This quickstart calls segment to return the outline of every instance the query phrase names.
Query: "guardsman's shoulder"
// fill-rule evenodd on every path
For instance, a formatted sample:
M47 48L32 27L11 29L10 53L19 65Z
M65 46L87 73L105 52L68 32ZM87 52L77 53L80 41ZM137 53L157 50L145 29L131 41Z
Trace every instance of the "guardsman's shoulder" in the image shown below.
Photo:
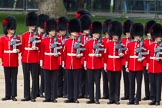
M29 33L28 31L27 31L22 34L23 35L25 35Z

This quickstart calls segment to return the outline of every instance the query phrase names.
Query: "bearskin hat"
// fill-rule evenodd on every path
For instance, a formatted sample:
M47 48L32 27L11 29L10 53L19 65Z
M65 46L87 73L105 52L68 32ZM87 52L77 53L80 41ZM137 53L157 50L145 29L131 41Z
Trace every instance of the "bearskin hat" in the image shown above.
M120 39L123 31L122 26L122 24L120 22L116 21L112 21L110 25L110 28L108 33L109 33L111 39L113 35L115 35L119 36Z
M134 36L138 36L143 37L144 33L144 28L142 24L140 23L135 23L131 26L130 33L131 37L133 40Z
M26 26L37 26L38 20L38 15L34 12L29 12L26 17Z
M44 14L40 14L38 17L38 27L44 28L46 27L44 27L45 25L45 24L49 18L49 16Z
M151 27L150 32L151 30L151 35L152 39L155 39L157 37L162 37L162 25L158 23L156 23Z
M83 30L87 30L90 29L90 26L92 22L90 16L88 15L83 15L83 17L82 15L80 19L81 23L81 28L82 32Z
M46 31L47 33L51 31L52 30L57 30L57 24L55 19L54 18L50 18L49 21L48 19L46 25L45 23L46 29Z
M68 27L69 33L74 32L80 32L81 31L81 27L80 20L76 19L71 19L69 22L69 29Z
M103 34L108 33L110 24L112 21L111 19L108 19L104 21L103 24Z
M16 18L12 16L7 16L9 17L4 18L2 22L3 32L6 36L7 33L8 28L9 29L13 29L16 30Z
M59 30L67 30L68 26L68 18L64 16L57 19L58 29Z
M96 21L92 23L91 32L92 34L97 33L102 34L102 23L98 21Z
M85 9L80 9L82 10L78 10L75 15L75 18L79 19L80 17L84 15L87 15L91 16L90 12L89 11Z
M133 21L131 20L126 20L123 24L123 34L126 35L126 33L130 33L130 29L132 24L133 24Z
M145 35L147 35L147 33L150 33L150 30L152 26L157 22L153 20L148 21L145 25Z

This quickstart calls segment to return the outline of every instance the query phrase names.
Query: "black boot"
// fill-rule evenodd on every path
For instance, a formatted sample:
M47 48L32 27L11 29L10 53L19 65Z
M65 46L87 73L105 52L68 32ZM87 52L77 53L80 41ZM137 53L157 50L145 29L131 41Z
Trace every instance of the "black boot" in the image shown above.
M3 100L1 101L11 100L11 97L5 97L1 99Z

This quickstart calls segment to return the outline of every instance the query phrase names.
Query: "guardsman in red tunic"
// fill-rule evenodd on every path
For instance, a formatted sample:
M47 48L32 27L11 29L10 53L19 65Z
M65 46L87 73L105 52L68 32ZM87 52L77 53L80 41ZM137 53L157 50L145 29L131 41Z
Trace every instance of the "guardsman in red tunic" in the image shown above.
M85 55L86 65L85 69L86 67L88 74L88 82L89 88L88 86L89 92L89 101L87 101L87 104L96 103L96 104L100 104L99 99L101 98L100 95L100 84L101 74L101 70L103 67L102 63L102 59L103 53L105 49L103 48L102 37L101 38L102 30L102 26L101 22L97 21L95 22L93 22L92 25L91 34L92 32L92 39L91 39L87 42L85 48L86 48ZM94 82L96 85L96 101L94 101Z
M43 69L45 78L45 100L42 102L52 102L56 103L57 102L56 97L57 99L57 79L59 70L58 57L62 54L58 51L61 49L60 43L58 43L58 41L56 33L57 28L57 24L54 18L52 18L47 21L46 31L47 33L47 37L43 39L41 46L41 54L40 52L41 58L42 60L41 59L40 63ZM41 61L43 60L43 62Z
M40 38L42 43L42 39L44 39L46 35L45 30L45 26L46 22L49 18L49 16L44 14L40 14L38 17L38 35ZM38 89L37 96L44 97L43 92L44 94L45 89L44 91L44 73L40 66L38 66L38 79L37 77L38 83L37 81L38 86L37 84ZM41 77L41 81L39 85L39 79L40 81L39 76L40 75ZM39 50L38 57L40 55L40 51ZM39 61L38 64L40 63Z
M0 62L4 68L5 84L5 96L6 97L2 98L2 101L10 100L17 101L16 97L17 95L17 82L18 64L18 54L21 50L20 46L21 44L20 37L16 35L16 21L15 17L11 16L7 16L9 17L4 18L2 22L3 27L3 31L5 35L1 37L0 42Z
M86 42L87 42L90 37L90 26L92 22L90 16L91 15L89 15L85 14L87 15L83 15L80 17L81 25L81 33L82 37L81 35L83 47L85 47ZM82 57L82 62L81 60L82 66L82 70L80 76L80 78L79 82L80 80L79 89L79 97L82 98L87 97L89 96L88 91L88 76L87 72L84 68L85 57Z
M140 23L134 23L131 28L130 31L131 38L133 39L132 41L128 43L127 47L126 58L126 62L128 62L128 65L126 65L126 71L129 72L129 88L130 86L129 91L129 100L128 105L132 105L133 104L138 105L141 100L141 88L142 80L143 68L144 70L143 65L143 60L145 59L144 54L144 50L145 50L142 39L141 39L143 36L144 32L144 28L142 24ZM137 90L135 94L135 91L135 79L137 83Z
M78 31L79 33L81 28L80 23L81 22L77 19L73 19L69 21L69 31L70 35L69 39L66 40L64 46L64 56L65 68L67 73L67 77L68 93L68 99L63 102L68 103L79 103L78 99L79 89L79 77L82 67L81 60L81 56L82 58L83 54L81 50L81 46L79 42L78 41L78 37L77 39L78 33Z
M35 102L36 100L38 90L36 89L38 88L37 85L38 65L39 58L38 55L40 47L40 43L41 41L39 36L38 38L38 34L36 28L38 16L37 15L35 12L31 12L27 14L26 19L26 26L28 26L29 31L28 31L23 34L22 35L22 63L24 79L24 99L20 100L23 101L27 101L32 100L30 101ZM31 72L32 82L32 90L30 93L30 74Z
M109 97L109 85L108 81L107 72L103 69L102 70L103 85L103 95L102 99L108 99ZM104 21L103 26L103 34L106 36L102 38L103 43L104 47L105 47L108 42L111 41L111 40L108 33L109 25L110 25L112 20L110 19L108 19ZM102 62L103 68L104 66L104 58L103 56Z
M161 51L162 47L162 39L161 41L162 33L162 28L161 24L156 23L156 24L153 25L150 31L151 31L151 36L154 41L155 42L151 44L148 49L149 49L149 53L148 70L149 75L150 85L151 103L150 101L149 105L160 105L161 97L161 89L162 73L162 49Z
M148 59L149 59L147 55L146 58L143 63L144 67L144 71L143 69L144 73L144 82L145 86L144 84L145 88L145 97L141 99L144 100L149 100L151 98L150 93L149 75L147 70L148 68ZM148 21L145 25L145 35L148 37L144 40L144 44L146 47L147 51L150 51L148 49L151 43L152 44L153 43L153 39L151 37L150 30L152 26L156 23L154 20L152 20Z
M125 63L126 65L125 60L125 55L122 59L122 69L123 73L124 87L124 97L121 98L121 100L128 100L129 98L129 75L127 71L126 73ZM130 28L133 23L131 20L126 20L123 24L123 34L126 36L122 38L122 44L123 44L126 49L128 44L131 40L130 37Z
M107 71L107 75L109 80L110 89L109 90L109 102L106 104L118 104L116 105L120 104L120 81L121 77L122 63L122 57L124 56L123 49L124 51L122 44L121 46L120 38L122 34L122 24L120 22L116 21L112 21L110 25L109 32L110 37L112 40L106 44L105 49L105 54L104 61L106 64L106 68L105 70Z
M62 47L61 53L62 51L61 56L58 57L59 66L60 68L59 67L58 78L58 85L57 96L60 97L67 97L67 75L65 71L64 67L61 67L64 65L63 54L63 49ZM61 42L62 46L63 48L64 47L65 41L69 38L68 35L68 19L65 17L59 17L61 18L57 19L58 27L58 40Z

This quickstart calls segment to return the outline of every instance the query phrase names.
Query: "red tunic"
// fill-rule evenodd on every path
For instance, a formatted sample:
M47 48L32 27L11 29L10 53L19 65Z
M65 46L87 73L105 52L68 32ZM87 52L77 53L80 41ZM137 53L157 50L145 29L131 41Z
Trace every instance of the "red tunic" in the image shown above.
M98 57L96 57L95 54L95 49L93 48L94 44L97 44L98 42L98 40L90 39L92 40L89 40L86 44L85 48L86 48L85 54L86 64L86 68L89 69L102 69L103 67L102 63L103 53L104 51L98 53L102 56Z
M144 42L145 47L148 52L149 50L148 51L149 47L154 41L150 39L145 39ZM147 54L145 61L144 59L143 64L143 66L147 66L145 65L147 64L149 59Z
M55 57L53 54L53 49L50 48L50 45L54 43L54 38L51 38L47 37L43 39L42 42L41 46L41 50L40 57L41 55L41 60L43 60L43 69L52 70L58 70L59 69L58 58L59 57Z
M129 38L123 37L122 39L122 43L124 46L124 48L127 48L127 46L131 39ZM125 66L126 62L126 57L125 55L122 59L122 65ZM126 52L127 51L124 51L124 55Z
M84 49L85 47L85 45L88 40L88 36L86 35L82 35L82 38L81 38ZM84 65L85 57L83 56L81 61L82 65Z
M109 71L115 71L113 72L119 71L117 72L121 71L122 67L122 58L119 57L118 51L119 50L115 49L115 45L119 43L117 42L111 41L107 43L106 46L106 50L104 58L104 60L107 65L106 70Z
M17 67L19 65L18 62L18 53L12 52L13 50L13 46L10 45L10 42L12 38L13 40L13 36L9 37L10 36L2 36L0 40L0 57L2 60L2 65L5 67ZM19 47L18 45L16 49L19 49L21 52L21 44ZM17 40L20 40L20 38L18 35Z
M39 36L41 41L40 43L40 47L41 46L43 38L42 36L44 36L42 34L38 34L38 38ZM40 60L39 62L40 58L40 50L38 50L38 55L39 61L38 59L38 64L40 64Z
M32 47L32 43L30 41L30 37L33 37L34 35L34 33L27 32L23 34L22 35L22 62L27 63L38 63L40 59L39 60L38 53L40 49L40 43L38 43L37 42L36 47L38 47L38 50L33 50Z
M77 69L81 69L82 68L81 59L81 58L76 57L76 51L78 51L74 48L74 44L77 43L77 39L74 39L70 38L66 40L65 43L63 51L64 53L65 67L65 69L73 69L71 70Z
M155 58L156 56L154 52L155 48L156 48L160 45L156 43L154 43L150 45L149 48L149 56L148 57L149 59L148 63L149 61L148 69L148 73L162 73L162 61L160 60L161 61L156 61Z
M128 44L126 54L127 58L126 56L126 61L128 61L128 70L131 71L135 71L133 72L138 71L143 71L144 67L143 69L143 62L139 62L138 59L138 55L135 50L137 50L135 49L140 47L140 42L133 41L129 43Z
M63 36L58 35L58 40L61 44L62 45L62 49L60 50L61 54L62 55L58 57L58 62L60 66L62 65L62 61L64 61L63 57L64 57L63 53L63 49L64 45L63 46L62 41L66 38Z
M102 42L104 46L105 49L107 43L111 41L109 38L104 37L103 39L102 37ZM104 66L104 57L103 55L102 62L103 68Z

